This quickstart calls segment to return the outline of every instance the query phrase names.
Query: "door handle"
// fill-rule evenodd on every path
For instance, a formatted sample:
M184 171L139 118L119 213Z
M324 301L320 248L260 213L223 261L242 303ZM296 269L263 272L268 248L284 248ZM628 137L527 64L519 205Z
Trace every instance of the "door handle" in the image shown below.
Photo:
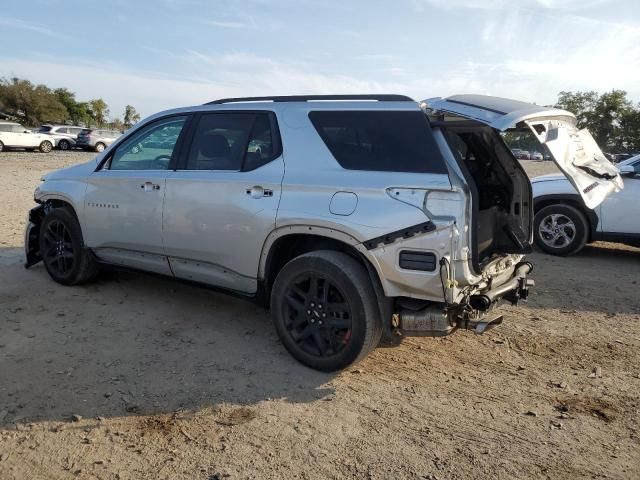
M246 194L250 196L255 199L265 197L272 197L273 195L273 191L269 189L265 189L261 186L254 186L246 189Z
M139 186L141 187L140 188L147 192L160 189L160 185L159 184L155 184L149 181L148 181Z

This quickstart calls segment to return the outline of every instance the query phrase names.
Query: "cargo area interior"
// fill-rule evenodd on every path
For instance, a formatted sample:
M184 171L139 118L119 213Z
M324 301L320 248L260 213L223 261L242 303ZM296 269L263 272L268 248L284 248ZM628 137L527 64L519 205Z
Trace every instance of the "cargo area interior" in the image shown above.
M470 187L472 198L472 239L474 267L478 270L496 255L519 253L526 253L530 252L531 208L531 186L524 171L512 154L499 133L490 127L471 121L451 122L443 129L452 152L463 172Z

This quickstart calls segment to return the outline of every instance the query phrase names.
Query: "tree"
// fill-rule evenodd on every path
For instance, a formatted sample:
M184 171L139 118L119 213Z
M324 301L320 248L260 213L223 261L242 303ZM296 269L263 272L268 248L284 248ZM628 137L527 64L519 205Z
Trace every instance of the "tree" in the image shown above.
M109 112L108 106L104 100L100 98L89 101L89 109L91 117L96 126L101 127L106 123Z
M127 130L129 128L140 120L140 116L134 107L130 105L125 106L124 121L124 125Z
M578 128L587 128L592 119L596 104L598 102L599 96L596 91L581 92L561 91L558 95L558 101L554 107L566 110L574 114L578 121Z
M88 104L85 102L78 102L75 98L75 93L70 91L66 88L58 88L53 91L59 102L65 106L69 115L71 122L76 125L88 125L91 121L91 116Z
M624 150L631 148L623 145L637 145L637 140L631 138L634 134L635 117L633 113L638 111L627 98L627 92L615 89L600 95L595 91L583 92L560 92L556 106L574 113L578 119L578 128L587 128L601 148L606 149Z
M8 114L21 119L22 122L30 126L34 126L44 122L51 122L60 123L65 121L69 118L69 114L66 108L51 91L46 85L33 85L30 81L13 77L9 80L5 79L0 79L0 107Z
M635 108L631 108L623 113L619 121L619 133L616 138L616 143L615 147L617 152L634 153L640 153L640 103Z

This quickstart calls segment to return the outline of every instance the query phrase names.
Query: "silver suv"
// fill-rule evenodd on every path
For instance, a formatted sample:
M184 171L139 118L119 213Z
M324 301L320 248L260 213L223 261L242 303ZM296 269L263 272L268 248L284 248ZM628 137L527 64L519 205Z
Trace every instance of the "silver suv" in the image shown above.
M480 333L502 322L491 310L503 298L513 303L527 297L532 266L523 257L531 248L533 211L531 183L499 133L507 129L529 129L546 145L591 206L622 186L617 170L603 156L587 132L577 130L571 113L493 97L459 96L417 103L398 94L314 97L265 97L219 100L205 105L162 112L145 119L91 162L48 174L34 193L38 206L31 210L25 238L27 267L43 260L49 275L60 284L75 285L93 278L101 264L115 264L223 288L267 303L282 343L295 358L313 368L332 372L364 358L382 340L393 342L410 335L442 336L462 327Z
M100 153L102 152L117 139L122 135L118 130L99 129L83 129L78 135L76 142L76 146L87 150L93 150Z
M55 148L62 150L68 150L75 146L79 134L84 130L83 127L68 125L58 125L44 124L34 131L37 133L48 135L52 138Z

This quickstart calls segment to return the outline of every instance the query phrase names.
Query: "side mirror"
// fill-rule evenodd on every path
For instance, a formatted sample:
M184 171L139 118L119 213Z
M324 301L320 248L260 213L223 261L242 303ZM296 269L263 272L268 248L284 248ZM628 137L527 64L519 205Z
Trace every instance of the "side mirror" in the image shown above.
M635 168L631 165L623 165L618 167L619 171L621 175L635 175L636 173Z
M31 131L25 129L23 133L31 133Z

